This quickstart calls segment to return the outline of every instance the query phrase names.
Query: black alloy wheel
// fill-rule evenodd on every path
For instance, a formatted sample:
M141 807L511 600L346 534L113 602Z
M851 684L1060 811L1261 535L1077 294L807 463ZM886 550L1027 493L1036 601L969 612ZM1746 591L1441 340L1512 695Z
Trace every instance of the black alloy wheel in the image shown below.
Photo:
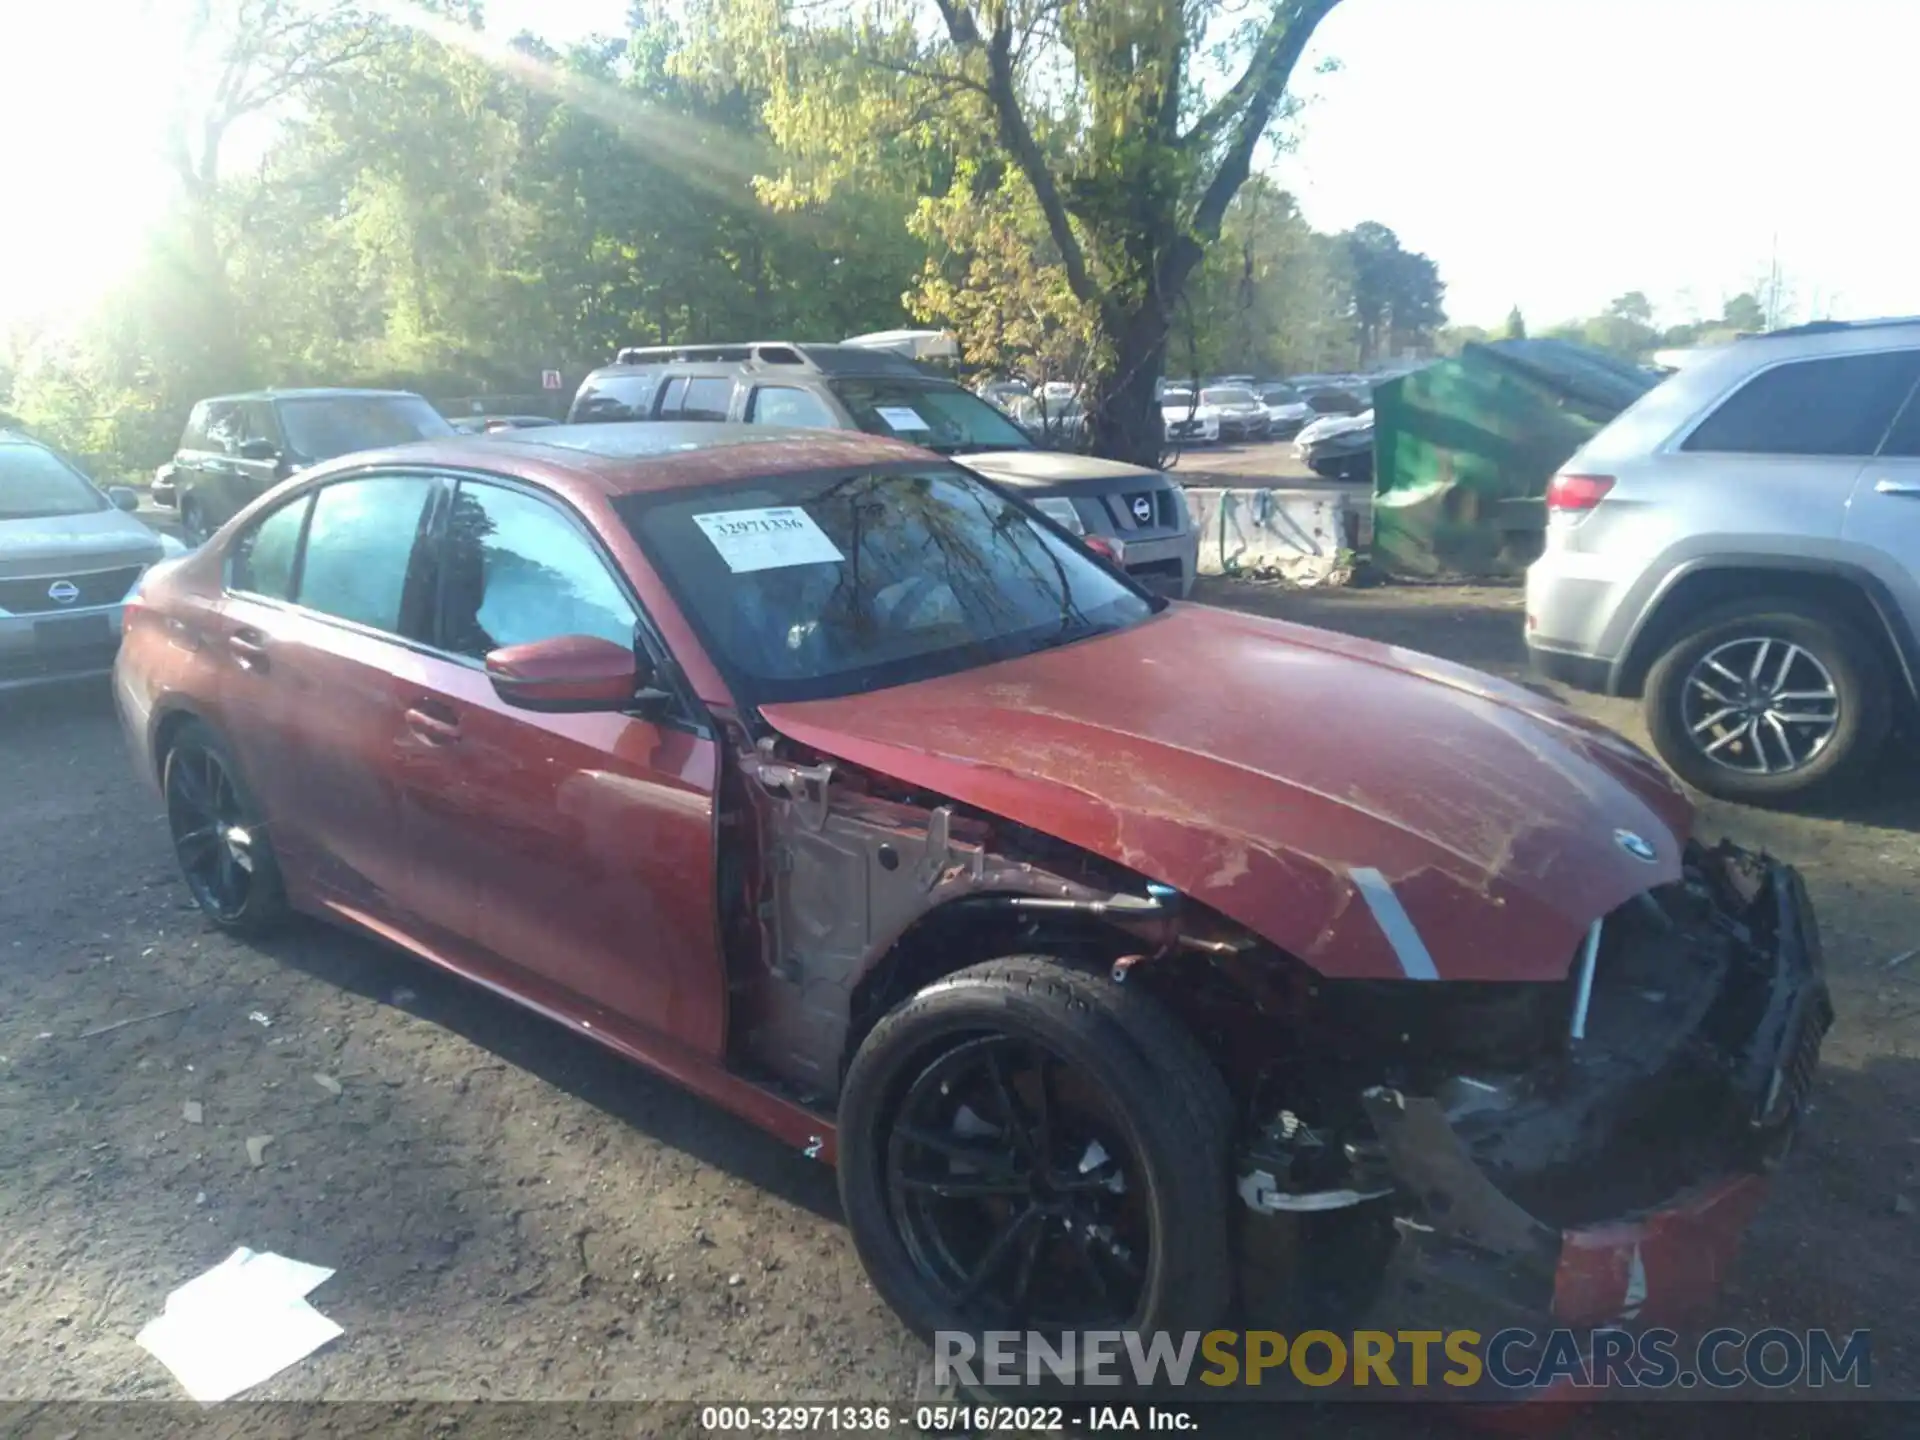
M1139 1195L1140 1165L1110 1107L1052 1049L1033 1041L990 1033L949 1048L922 1071L901 1102L887 1149L887 1193L894 1224L922 1280L945 1306L1001 1316L1009 1327L1080 1329L1121 1326L1137 1309L1154 1242Z
M1010 1330L1040 1335L1096 1329L1204 1331L1224 1322L1232 1297L1230 1144L1235 1112L1223 1078L1189 1030L1140 988L1053 957L1027 954L976 964L936 980L882 1015L852 1058L838 1104L839 1185L852 1237L875 1288L916 1334Z
M195 902L209 919L224 929L251 933L265 928L284 916L286 908L279 870L264 830L224 749L205 726L195 723L179 736L166 755L163 785L168 821L178 862Z

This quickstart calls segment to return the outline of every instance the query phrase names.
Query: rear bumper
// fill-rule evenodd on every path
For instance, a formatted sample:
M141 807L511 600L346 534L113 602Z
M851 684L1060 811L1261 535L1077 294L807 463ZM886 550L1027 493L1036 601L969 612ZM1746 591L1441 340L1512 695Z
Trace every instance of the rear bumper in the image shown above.
M1578 690L1600 694L1615 694L1614 665L1599 657L1545 647L1529 641L1527 646L1530 666L1538 675Z

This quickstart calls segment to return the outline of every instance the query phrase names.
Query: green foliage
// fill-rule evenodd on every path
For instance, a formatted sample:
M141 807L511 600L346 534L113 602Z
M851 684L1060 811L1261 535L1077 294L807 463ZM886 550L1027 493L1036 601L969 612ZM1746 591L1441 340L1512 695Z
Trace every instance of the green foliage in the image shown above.
M1519 306L1515 305L1510 312L1506 322L1502 338L1510 340L1518 340L1527 338L1527 328L1525 318Z
M1370 350L1428 338L1443 316L1434 267L1375 225L1341 238L1313 233L1289 197L1252 174L1288 113L1287 84L1331 0L940 0L863 0L839 11L796 0L636 0L626 32L559 53L530 36L505 46L480 30L478 0L391 6L345 0L195 0L175 100L153 110L177 193L163 213L134 217L147 235L140 260L91 315L53 329L0 335L0 406L122 478L167 458L195 398L262 385L383 383L436 396L528 394L551 367L572 381L621 345L780 336L822 340L916 321L955 329L972 365L1088 379L1102 451L1152 460L1160 438L1152 387L1172 341L1202 368L1265 372L1349 364Z
M1391 228L1365 221L1344 236L1353 278L1353 322L1362 364L1403 349L1427 344L1444 320L1444 288L1434 262L1424 254L1406 251Z
M0 406L120 476L149 469L171 454L192 401L207 394L260 385L389 383L439 396L535 392L543 369L560 368L570 381L624 344L788 335L829 338L903 323L902 299L928 252L907 227L913 193L848 191L802 214L775 214L755 194L754 177L773 153L759 115L764 96L680 73L687 42L663 12L637 5L631 34L560 55L532 40L498 47L457 10L406 28L318 0L304 9L278 0L217 0L204 8L206 64L242 89L284 79L265 150L243 170L228 164L216 137L235 121L196 109L177 117L181 179L176 207L153 224L142 261L93 314L54 332L6 336L0 350ZM275 26L294 26L311 53L285 54Z

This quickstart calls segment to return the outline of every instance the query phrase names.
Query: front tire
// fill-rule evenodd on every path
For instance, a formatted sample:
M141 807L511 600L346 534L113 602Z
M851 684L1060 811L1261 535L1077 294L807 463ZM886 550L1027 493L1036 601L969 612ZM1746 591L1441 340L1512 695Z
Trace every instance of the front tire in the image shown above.
M979 964L936 981L880 1020L851 1062L840 1106L839 1186L854 1242L876 1290L916 1333L1112 1329L1204 1331L1220 1324L1231 1302L1229 1148L1232 1112L1224 1083L1191 1036L1147 996L1045 957L1026 956Z
M1730 602L1706 613L1685 630L1654 663L1645 688L1645 717L1656 750L1677 776L1711 796L1760 805L1792 803L1842 786L1874 760L1887 736L1891 720L1890 686L1885 668L1871 641L1844 615L1812 602L1753 599Z
M257 936L279 925L289 913L281 875L263 819L244 786L230 752L212 728L197 720L186 723L173 737L163 763L163 792L177 859L192 896L204 915L218 928L238 935Z

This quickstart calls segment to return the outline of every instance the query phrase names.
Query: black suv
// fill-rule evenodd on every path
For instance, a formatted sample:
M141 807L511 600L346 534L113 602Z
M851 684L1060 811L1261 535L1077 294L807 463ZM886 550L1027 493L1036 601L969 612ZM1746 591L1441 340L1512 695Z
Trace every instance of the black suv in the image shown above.
M195 404L170 469L173 495L187 544L198 545L247 504L298 469L342 454L452 434L452 426L426 399L412 392L350 389L287 389L209 398Z
M1032 437L1000 410L951 380L931 374L900 353L853 344L763 343L621 349L615 363L592 372L579 387L568 422L707 421L858 430L903 440L941 454L1013 491L1075 535L1095 538L1135 580L1174 597L1190 594L1197 571L1198 543L1180 487L1160 471L1036 447Z

